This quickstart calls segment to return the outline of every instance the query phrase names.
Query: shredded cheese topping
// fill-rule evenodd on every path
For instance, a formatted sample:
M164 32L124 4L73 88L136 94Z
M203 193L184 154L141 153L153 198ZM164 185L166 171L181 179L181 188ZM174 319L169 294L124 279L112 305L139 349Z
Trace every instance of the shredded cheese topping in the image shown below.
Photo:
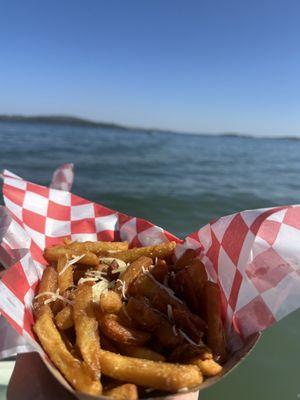
M175 325L173 325L172 328L173 332L175 336L179 336L178 335L177 329Z
M197 346L202 346L203 344L202 342L198 344L191 339L187 334L180 329L178 329L180 335L185 339L191 344Z
M174 320L173 316L173 312L172 307L169 303L167 306L167 312L168 318L171 322L172 321Z
M187 387L183 387L179 389L178 390L179 394L181 392L185 392L189 390L189 388Z
M182 300L181 300L177 297L175 295L172 289L168 287L165 286L155 279L152 274L147 271L146 274L158 285L166 291L167 291L169 295L177 301L183 304L184 304Z
M149 393L155 390L154 388L148 388L144 390L146 391L144 392Z
M125 271L126 270L128 265L122 260L118 259L119 258L107 257L102 257L98 260L102 263L110 266L114 263L118 264L118 268L112 270L113 275L114 274L117 273L121 273Z
M122 294L122 295L125 300L127 299L126 294L126 286L125 282L120 279L117 279L116 282L119 282L121 286Z
M80 260L86 255L84 254L77 256L71 256L73 257L72 259L67 261L67 262L63 268L59 273L59 275L61 275L65 272L68 267L76 263Z
M72 305L72 301L71 301L68 299L59 294L59 289L57 289L56 292L51 292L47 291L40 293L34 297L37 299L45 295L49 296L51 297L47 299L43 302L45 305L55 301L59 299L60 300L71 305Z
M103 279L92 286L92 290L93 302L99 304L101 295L107 292L109 288L109 283L105 278L105 280Z
M168 283L168 278L169 280L168 274L166 274L163 281L164 286L165 286L169 288Z
M90 270L85 273L85 276L78 281L78 285L82 284L86 282L95 282L95 283L92 287L93 302L98 303L99 305L101 295L107 292L110 288L114 287L115 283L115 281L110 281L106 279L106 278L102 276L108 274L104 271Z
M93 271L88 271L84 274L86 275L78 281L78 285L82 284L86 282L97 282L100 280L106 280L108 283L107 279L102 276L102 275L106 275L106 272L102 271L92 270Z

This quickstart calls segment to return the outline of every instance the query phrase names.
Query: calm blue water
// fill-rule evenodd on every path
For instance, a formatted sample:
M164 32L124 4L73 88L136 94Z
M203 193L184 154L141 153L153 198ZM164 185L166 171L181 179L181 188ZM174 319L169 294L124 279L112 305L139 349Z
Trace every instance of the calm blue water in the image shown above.
M54 169L65 162L73 162L76 167L76 176L73 191L82 196L123 212L148 219L182 237L203 225L213 218L240 210L300 202L300 141L217 137L121 131L96 128L57 126L44 124L14 123L0 123L0 169L6 168L33 182L47 185ZM300 347L299 341L300 313L296 312L266 332L257 347L244 363L227 378L202 394L201 400L229 399L300 399L299 365Z

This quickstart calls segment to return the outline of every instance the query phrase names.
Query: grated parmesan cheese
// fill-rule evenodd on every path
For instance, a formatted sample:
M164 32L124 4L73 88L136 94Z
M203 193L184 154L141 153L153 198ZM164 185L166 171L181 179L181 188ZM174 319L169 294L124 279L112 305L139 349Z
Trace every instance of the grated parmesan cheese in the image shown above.
M59 294L59 289L57 289L56 292L50 292L46 291L38 294L38 295L35 296L35 299L39 298L45 295L50 296L50 298L46 299L44 302L45 305L55 301L59 299L60 300L71 305L72 305L72 301L71 301L68 299Z
M109 283L106 279L98 282L96 284L92 286L92 290L93 302L99 304L101 295L107 292L109 287Z
M150 278L151 279L159 286L163 289L168 292L169 295L177 301L183 304L184 304L182 300L175 296L174 291L170 288L165 286L155 279L153 275L147 271L146 273Z
M202 342L198 344L191 339L187 334L180 329L178 329L180 335L191 344L197 346L202 346L203 344Z
M120 279L117 279L116 282L119 282L121 286L122 293L122 297L126 300L127 299L126 294L126 287L125 282Z
M178 388L178 393L185 392L189 390L189 388L187 387L183 387L179 389Z
M175 325L173 325L172 328L173 332L175 336L179 336L178 335L177 329Z
M168 318L171 322L172 321L174 320L173 316L173 312L172 307L169 303L167 306L167 312Z
M118 264L118 268L117 268L113 270L112 271L113 274L117 273L121 273L125 271L127 269L127 265L124 261L117 258L109 257L102 257L98 260L102 263L111 266L114 262Z
M156 390L153 388L148 388L146 389L145 390L146 393L149 393Z
M65 272L68 267L76 263L80 260L86 255L84 254L77 256L71 256L73 257L72 259L67 261L67 262L63 268L59 273L59 275L61 275Z

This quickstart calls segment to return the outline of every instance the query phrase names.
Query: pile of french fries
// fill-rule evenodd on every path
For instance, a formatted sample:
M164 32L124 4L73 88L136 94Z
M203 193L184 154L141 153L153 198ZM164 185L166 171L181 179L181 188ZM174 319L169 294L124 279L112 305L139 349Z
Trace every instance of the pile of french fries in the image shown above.
M157 395L187 391L200 386L204 378L218 375L226 358L226 346L220 312L220 295L218 286L208 280L204 266L190 249L174 263L175 241L154 246L129 249L127 242L72 242L66 239L63 244L45 249L44 256L50 265L45 268L33 306L35 318L34 330L46 353L75 390L95 396L103 395L115 399L126 399L130 400Z

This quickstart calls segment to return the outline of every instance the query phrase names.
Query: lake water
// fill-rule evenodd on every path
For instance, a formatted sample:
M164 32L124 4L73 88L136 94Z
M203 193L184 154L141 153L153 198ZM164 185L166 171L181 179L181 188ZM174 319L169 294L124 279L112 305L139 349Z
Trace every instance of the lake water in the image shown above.
M148 219L182 238L214 218L241 210L279 205L300 203L300 141L204 136L178 134L134 132L109 129L23 123L0 122L0 169L6 168L27 179L47 186L54 169L65 162L75 163L75 181L72 192L128 214ZM264 333L260 342L250 356L224 380L201 394L202 400L241 399L250 400L271 399L276 400L300 398L300 367L298 363L300 354L300 313L298 311Z

